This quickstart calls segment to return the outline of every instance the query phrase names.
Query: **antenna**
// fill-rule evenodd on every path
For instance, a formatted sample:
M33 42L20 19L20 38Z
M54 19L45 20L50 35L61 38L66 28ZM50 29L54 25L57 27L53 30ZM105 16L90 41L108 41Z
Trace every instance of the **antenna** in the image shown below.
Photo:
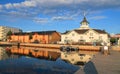
M85 9L83 12L83 15L84 17L88 15L89 14L89 10L86 11Z
M83 12L83 16L85 17L86 16L86 12L84 10Z

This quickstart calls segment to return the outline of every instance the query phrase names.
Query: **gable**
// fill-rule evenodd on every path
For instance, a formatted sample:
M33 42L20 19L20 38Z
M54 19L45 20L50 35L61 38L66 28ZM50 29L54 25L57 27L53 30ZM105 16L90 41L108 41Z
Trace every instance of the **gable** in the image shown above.
M89 29L89 30L85 32L85 34L90 33L98 34L99 33L93 30L94 29Z
M83 34L87 32L89 29L82 29L78 30L73 30L79 34Z
M75 31L74 30L70 31L67 35L76 35L77 33L77 35L79 34Z

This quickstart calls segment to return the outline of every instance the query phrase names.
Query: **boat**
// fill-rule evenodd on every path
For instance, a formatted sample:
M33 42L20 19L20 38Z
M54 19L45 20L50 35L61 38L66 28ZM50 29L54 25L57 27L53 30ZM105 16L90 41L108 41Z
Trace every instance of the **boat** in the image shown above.
M79 51L79 48L78 47L68 46L61 46L60 49L60 51L65 52L75 51Z

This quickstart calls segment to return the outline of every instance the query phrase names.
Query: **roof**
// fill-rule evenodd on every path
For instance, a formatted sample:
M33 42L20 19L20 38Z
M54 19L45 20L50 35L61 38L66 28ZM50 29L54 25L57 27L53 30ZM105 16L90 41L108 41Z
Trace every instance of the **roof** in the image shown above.
M116 34L116 35L120 35L120 34Z
M120 34L114 34L116 35L111 35L112 38L120 38Z
M67 31L63 33L60 34L66 34L71 31Z
M86 18L85 16L81 22L82 24L82 22L86 22L89 23Z
M75 29L76 30L72 30L78 33L79 34L83 34L87 32L87 31L91 29ZM100 34L109 34L103 30L96 29L92 29L93 30ZM66 34L70 32L71 31L66 31L66 32L62 34Z
M37 31L35 32L24 32L18 33L14 33L14 35L23 35L34 34L38 34L45 35L45 34L49 35L57 31Z
M79 34L82 34L88 31L90 29L82 29L78 30L73 30Z
M97 29L92 29L101 34L106 34L108 33L103 30Z
M33 34L37 33L38 34L51 34L57 31L41 31L39 32L32 32Z

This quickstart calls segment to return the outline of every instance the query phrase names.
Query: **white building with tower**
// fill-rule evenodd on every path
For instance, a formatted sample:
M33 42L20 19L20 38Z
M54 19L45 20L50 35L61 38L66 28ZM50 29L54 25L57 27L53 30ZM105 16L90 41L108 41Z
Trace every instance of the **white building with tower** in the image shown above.
M1 41L5 41L7 36L7 33L10 31L13 33L21 32L23 30L16 28L5 26L0 26L0 39Z
M66 31L65 33L61 34L61 42L64 43L70 43L68 42L73 43L82 42L87 43L87 42L91 43L96 42L105 43L109 44L110 42L109 34L103 30L97 29L93 29L89 27L89 23L86 18L85 15L84 17L80 24L81 24L80 28L74 29L70 31Z

